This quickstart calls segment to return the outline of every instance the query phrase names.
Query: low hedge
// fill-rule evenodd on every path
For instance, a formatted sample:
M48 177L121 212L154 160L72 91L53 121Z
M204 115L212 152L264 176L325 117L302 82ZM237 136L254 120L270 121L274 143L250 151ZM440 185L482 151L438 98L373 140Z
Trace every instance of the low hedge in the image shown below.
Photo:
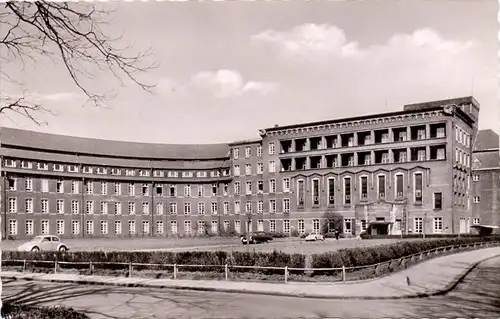
M316 254L312 255L312 259L311 268L332 268L365 266L388 261L392 259L396 259L436 248L461 244L468 244L478 242L500 241L500 236L487 237L475 238L467 237L443 239L436 239L417 241L406 241L389 244L379 245L368 247L362 247L339 250L321 254Z
M77 312L71 308L67 308L58 306L54 307L44 307L24 305L14 304L7 302L3 302L1 310L1 317L5 319L74 319L90 319L90 317L85 314Z
M2 261L7 262L10 260L30 260L51 261L74 262L90 262L132 263L155 264L203 265L220 266L222 267L185 267L182 271L198 271L203 270L224 272L224 265L274 267L280 267L305 268L305 255L297 254L287 254L282 252L274 251L272 253L250 252L198 251L170 252L107 252L101 251L79 252L69 252L65 253L57 252L32 252L2 251ZM273 273L277 271L263 270L240 269L236 268L231 271L250 272ZM127 265L106 265L106 268L123 269ZM44 266L47 268L53 267L53 264L48 263ZM82 266L73 268L88 268L88 265L81 265ZM43 263L39 263L36 267L44 267Z

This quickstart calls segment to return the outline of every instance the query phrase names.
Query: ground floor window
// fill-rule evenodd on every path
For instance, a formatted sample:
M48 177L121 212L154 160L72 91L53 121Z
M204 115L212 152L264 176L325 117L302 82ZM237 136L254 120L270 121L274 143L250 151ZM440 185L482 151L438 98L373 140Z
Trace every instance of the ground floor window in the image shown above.
M257 223L257 230L260 231L264 231L264 221L262 220L258 220Z
M86 223L86 233L89 234L93 234L94 232L94 222L91 220L87 220Z
M269 220L270 228L270 232L276 232L276 220Z
M443 218L441 217L434 217L433 222L433 232L436 233L442 233L443 229Z
M171 234L177 234L178 230L177 221L176 222L175 220L170 222L170 230Z
M299 219L298 222L298 232L302 234L303 233L305 233L305 223L303 219Z
M423 218L421 217L415 217L414 220L414 233L422 233L423 231Z
M156 233L159 234L163 234L164 232L164 226L163 221L156 221Z
M352 220L350 219L344 219L344 233L352 233Z
M50 231L49 225L49 221L47 220L42 220L41 223L41 234L44 235L48 235Z
M366 231L367 227L367 223L366 220L361 220L361 229L362 231Z
M223 224L224 225L223 228L224 226L224 231L228 231L230 224L231 223L227 220L225 220Z
M129 234L135 234L136 232L136 225L135 221L130 221L129 220L128 225Z
M478 218L473 218L473 225L479 225L480 223L480 219Z
M142 221L142 230L143 234L149 234L150 230L150 225L149 221Z
M313 219L313 232L318 233L320 232L320 220L318 219Z
M117 235L121 235L122 233L122 222L120 221L115 221L114 224L114 233Z
M290 233L290 220L283 220L283 232L286 233Z
M205 232L206 224L205 226L205 221L200 221L196 222L198 223L198 234L204 234Z
M235 230L237 233L241 233L241 221L239 220L235 220L234 222L235 226Z
M401 221L400 219L396 219L395 223L394 224L394 232L400 232L401 230Z
M100 224L100 228L101 234L105 235L108 234L108 221L101 221Z
M9 235L16 236L18 233L18 225L17 220L9 220Z
M33 226L33 220L26 220L25 223L25 229L26 235L33 235L34 231Z
M64 220L57 220L56 223L56 231L57 235L63 235L64 233Z
M189 220L185 220L184 223L184 233L187 234L191 234L192 229L191 228L191 221Z
M211 231L213 234L217 234L218 232L218 221L216 220L212 220L211 225Z

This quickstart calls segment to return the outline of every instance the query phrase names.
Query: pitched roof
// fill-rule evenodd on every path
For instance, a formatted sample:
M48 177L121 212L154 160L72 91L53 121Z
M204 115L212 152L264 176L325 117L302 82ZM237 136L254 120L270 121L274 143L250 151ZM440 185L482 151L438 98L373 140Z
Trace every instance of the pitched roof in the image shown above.
M480 169L491 168L495 168L500 166L500 153L497 151L488 151L490 152L485 152L473 153L472 160L473 167L477 165L477 167L475 167Z
M53 152L72 154L144 159L150 160L159 159L191 159L195 160L210 159L220 159L229 157L229 144L161 144L130 142L116 141L88 138L75 137L43 133L2 127L0 130L0 140L1 146L9 146L35 150L49 150Z
M499 135L492 130L491 129L487 129L485 130L479 130L476 139L474 146L474 151L479 151L489 149L499 148Z

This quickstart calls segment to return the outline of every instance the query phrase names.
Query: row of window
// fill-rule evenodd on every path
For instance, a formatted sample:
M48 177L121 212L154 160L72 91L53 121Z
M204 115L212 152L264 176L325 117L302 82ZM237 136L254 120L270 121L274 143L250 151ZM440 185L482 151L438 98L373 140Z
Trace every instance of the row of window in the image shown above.
M122 202L114 201L100 201L100 213L104 215L108 214L109 206L111 204L113 215L122 215ZM8 212L12 214L19 212L17 198L12 197L8 199ZM56 214L65 214L65 201L62 199L56 199ZM92 199L85 202L85 210L86 214L95 214L95 203ZM28 197L25 201L25 213L34 213L34 200ZM80 214L80 200L71 200L71 214ZM41 199L40 213L49 214L49 199ZM269 204L268 209L269 213L277 213L277 203L275 198L268 201ZM206 211L206 205L203 201L196 204L198 215L205 215ZM127 206L129 215L136 215L136 202L128 202ZM192 202L183 203L184 215L191 215L192 211ZM286 213L290 212L290 199L282 199L282 210ZM150 202L142 202L142 215L150 215ZM169 213L176 216L178 212L178 203L169 203ZM252 201L245 201L245 214L253 213L253 205ZM210 212L213 216L218 214L218 203L213 201L210 205ZM241 214L241 201L234 201L234 214ZM163 202L156 202L156 215L163 215ZM257 213L264 214L264 201L260 200L257 203ZM229 202L225 201L223 204L223 214L231 214Z
M455 157L455 161L461 165L468 167L469 167L470 163L470 155L459 148L456 148L455 153L456 151Z
M205 234L208 230L206 221L198 221L194 224L190 219L183 222L184 234L188 235L196 232L199 234ZM119 221L110 222L104 219L98 222L100 234L105 235L109 234L109 225L110 223L114 226L112 232L116 235L120 235L124 233L122 228L123 222ZM412 232L417 233L428 232L424 228L424 219L421 217L414 217ZM433 229L433 233L442 233L444 229L443 217L433 217L432 221ZM18 236L18 221L12 218L9 222L9 235ZM95 234L95 223L92 219L85 221L85 233L89 235ZM50 234L50 225L49 220L42 220L40 224L40 234L45 235ZM34 235L35 232L33 220L26 220L24 235ZM56 235L65 235L65 220L56 220ZM80 220L71 220L71 235L80 235ZM352 233L352 228L354 221L351 219L343 219L343 229L345 233ZM156 221L154 231L157 235L163 235L165 231L164 226L164 221ZM136 225L137 221L127 221L128 228L126 233L133 235L137 234ZM141 222L142 230L142 234L150 234L151 230L151 222L147 220ZM305 233L305 220L300 218L297 222L297 229L299 233ZM178 234L178 222L174 220L170 222L170 234ZM291 229L290 224L290 220L282 220L282 232L289 233ZM213 234L219 232L219 227L217 219L210 222L210 229ZM320 219L313 219L312 224L312 232L320 232ZM277 232L277 220L268 220L269 227L269 232ZM234 230L238 233L242 232L241 220L234 220ZM264 220L257 220L257 231L264 231ZM224 231L230 230L230 221L224 219L223 224ZM367 225L367 220L361 220L361 229L366 231ZM401 220L396 220L395 229L396 232L400 231ZM245 231L249 229L253 230L252 221L247 221ZM473 224L479 224L479 218L473 218ZM460 222L464 221L463 217Z
M79 173L80 171L87 174L107 175L109 171L113 176L122 176L124 171L126 176L155 177L188 178L199 177L197 178L217 177L221 177L221 171L217 170L213 171L177 171L153 169L128 169L99 167L74 165L70 164L51 164L52 168L52 171L59 172L64 172L66 167L68 173ZM13 159L4 159L4 167L17 168L17 160ZM33 169L34 161L20 160L20 168ZM49 164L45 162L36 162L37 169L41 171L49 171ZM222 175L225 176L229 176L229 170L223 168Z
M245 158L250 158L252 155L252 146L245 146L244 150L244 154ZM233 159L239 159L240 157L240 149L237 147L233 147L232 151ZM256 148L256 157L262 157L263 153L263 150L262 145L257 145ZM272 150L270 147L269 151L269 154L272 155L274 154L274 143Z
M470 139L471 135L470 135L464 131L461 127L457 125L455 128L455 137L456 141L463 145L463 146L468 147L470 146Z

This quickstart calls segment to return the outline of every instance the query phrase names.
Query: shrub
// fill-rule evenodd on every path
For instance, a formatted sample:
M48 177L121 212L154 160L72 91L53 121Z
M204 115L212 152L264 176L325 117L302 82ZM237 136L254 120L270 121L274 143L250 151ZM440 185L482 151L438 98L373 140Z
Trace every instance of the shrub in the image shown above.
M85 314L74 311L72 308L67 308L58 306L54 307L40 307L24 305L13 304L8 302L3 302L1 312L2 318L17 319L44 319L48 318L55 319L91 319Z

